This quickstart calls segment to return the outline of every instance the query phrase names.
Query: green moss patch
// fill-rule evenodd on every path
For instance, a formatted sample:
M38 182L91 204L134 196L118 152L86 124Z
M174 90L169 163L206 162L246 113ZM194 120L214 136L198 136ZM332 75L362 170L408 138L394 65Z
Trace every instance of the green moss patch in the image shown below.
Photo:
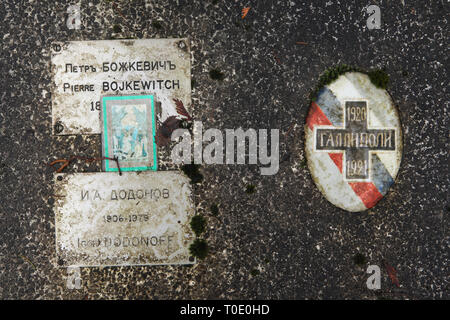
M383 70L374 70L367 73L371 81L377 88L386 89L388 85L389 81L389 77L387 73Z
M199 165L195 164L186 164L181 167L181 170L191 179L191 183L193 184L201 182L203 180L203 176L199 171Z
M353 261L356 265L360 266L364 266L367 262L367 258L363 255L364 254L358 253L353 257Z
M206 227L206 220L203 216L199 215L195 215L191 220L190 225L196 236L198 237L205 231Z
M162 29L162 25L159 21L155 20L152 22L152 27L156 29Z
M339 76L348 72L361 72L360 68L353 67L345 64L341 64L330 68L326 70L323 73L319 78L319 79L318 83L316 87L310 95L311 100L313 101L317 99L318 91L319 93L320 89L327 85L336 80Z
M120 26L121 25L117 25L117 24L113 26L113 32L116 33L120 33L122 30Z
M213 216L217 216L219 213L219 209L217 204L213 204L212 206L211 204L210 211L211 209L211 213Z
M255 192L256 188L254 185L250 184L249 183L246 187L245 191L247 194L251 194Z
M341 65L334 66L324 71L320 77L317 85L310 95L311 102L317 99L318 92L325 86L331 83L336 80L339 76L348 72L358 72L363 73L368 75L372 83L378 88L386 89L388 85L389 81L389 77L387 73L383 70L378 69L374 70L368 72L360 68L351 66L344 64L339 64Z
M257 269L252 269L250 272L251 276L255 277L259 275L260 273L261 272Z
M222 81L225 77L224 73L217 69L213 69L209 71L209 76L210 74L211 79L215 80Z
M197 238L194 241L190 246L189 249L191 255L202 260L208 255L209 249L206 240Z

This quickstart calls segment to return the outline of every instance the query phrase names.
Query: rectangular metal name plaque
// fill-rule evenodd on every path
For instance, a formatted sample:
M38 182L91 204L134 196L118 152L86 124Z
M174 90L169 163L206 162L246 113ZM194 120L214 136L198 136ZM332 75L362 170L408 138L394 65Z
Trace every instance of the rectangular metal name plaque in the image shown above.
M53 77L52 98L52 115L53 133L57 135L82 134L101 134L100 115L100 97L104 95L155 94L155 101L161 102L162 120L172 114L176 115L176 107L173 99L180 99L189 111L191 104L190 47L188 39L144 39L142 40L109 40L56 42L52 44L52 73Z
M173 171L159 172L126 172L121 175L110 173L89 173L55 174L55 202L54 206L55 220L56 244L58 263L62 266L108 266L131 265L192 264L196 261L189 255L189 246L195 238L189 224L195 211L191 195L192 191L189 179L180 173Z

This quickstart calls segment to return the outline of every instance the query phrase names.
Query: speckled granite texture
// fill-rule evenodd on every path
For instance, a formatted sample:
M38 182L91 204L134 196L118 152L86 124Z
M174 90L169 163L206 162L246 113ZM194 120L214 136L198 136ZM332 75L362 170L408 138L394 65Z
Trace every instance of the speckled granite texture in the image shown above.
M367 1L381 6L382 30L367 30L365 4L360 1L190 1L113 1L81 1L82 29L69 31L66 26L68 2L2 0L0 4L0 188L0 298L5 299L245 299L362 299L395 298L436 299L449 298L449 246L448 147L447 38L448 4L444 1ZM46 164L55 159L74 155L99 156L101 147L100 136L51 137L50 45L53 41L109 39L114 38L150 38L189 37L192 45L193 117L204 122L204 128L280 128L280 170L275 176L261 176L257 165L202 165L204 180L194 188L197 211L208 218L206 237L211 248L210 256L193 267L177 266L102 268L82 268L82 289L73 291L66 288L67 271L56 264L52 190L53 172ZM389 90L399 110L404 136L404 154L397 181L383 200L367 213L349 213L334 207L317 190L305 165L303 126L309 105L309 96L323 70L340 62L367 69L384 67L390 76ZM366 268L370 263L382 266L382 289L378 294L366 288ZM403 293L398 293L381 264L385 258L397 271ZM100 163L78 163L67 168L66 172L100 171ZM212 80L208 72L215 68L224 73L224 81ZM362 267L355 264L354 255L362 253L367 261ZM219 204L219 215L213 216L210 210L211 204ZM244 20L240 17L243 6L252 7ZM247 184L255 185L255 193L245 193ZM170 150L160 150L162 156L167 158Z

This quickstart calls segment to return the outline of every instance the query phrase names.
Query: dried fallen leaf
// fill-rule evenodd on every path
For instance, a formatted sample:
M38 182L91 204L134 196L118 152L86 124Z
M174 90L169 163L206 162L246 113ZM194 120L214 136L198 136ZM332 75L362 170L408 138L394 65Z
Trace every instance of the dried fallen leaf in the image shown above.
M121 175L121 169L120 171L119 161L117 157L114 158L106 157L91 158L79 156L73 156L68 159L61 159L55 160L47 165L53 167L58 163L62 163L62 165L57 169L56 170L57 173L61 173L63 169L69 165L69 164L75 160L82 160L88 162L100 161L105 160L111 160L116 162L118 169L119 175Z
M242 10L242 19L244 19L248 13L250 9L250 7L244 7Z
M272 51L272 53L275 59L278 64L281 64L281 62L277 55L276 55L274 51Z
M55 171L58 173L62 172L63 168L64 169L67 165L68 167L69 161L68 159L60 159L56 160L50 163L49 166L53 166L58 163L64 163Z
M176 110L179 115L184 116L186 117L188 121L192 120L192 118L188 113L184 106L184 105L181 101L177 99L173 99L176 105Z
M395 269L385 261L384 260L384 265L391 280L393 284L394 284L398 287L400 286L399 283L399 281L397 277L397 273Z
M158 146L162 146L166 145L170 142L173 131L180 127L181 120L176 118L176 116L170 116L159 126L155 136L155 141Z

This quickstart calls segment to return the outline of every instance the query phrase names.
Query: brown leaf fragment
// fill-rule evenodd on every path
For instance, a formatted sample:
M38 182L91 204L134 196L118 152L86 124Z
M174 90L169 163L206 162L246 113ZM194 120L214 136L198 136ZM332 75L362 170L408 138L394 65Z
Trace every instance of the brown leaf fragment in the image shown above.
M248 13L250 9L250 7L244 7L242 10L242 19L244 19Z
M57 159L47 165L51 167L58 163L62 163L62 165L57 169L56 170L57 173L61 173L63 169L69 165L69 164L75 160L81 160L86 162L90 162L106 160L111 160L116 162L118 169L119 175L121 175L121 172L118 159L117 157L112 158L108 157L100 157L92 158L80 156L73 156L68 159Z
M394 284L398 287L400 287L398 278L397 277L397 273L395 269L386 261L384 261L384 265L391 280L393 284Z
M274 51L272 51L272 53L275 59L278 64L281 64L281 62L277 55L276 55Z
M188 121L192 120L191 116L189 114L185 108L183 102L177 99L173 99L176 105L176 110L179 115L186 117Z
M156 132L155 137L155 141L158 146L163 146L168 144L171 140L171 136L174 130L175 130L180 127L181 120L177 119L176 116L170 116L162 123L161 123Z

